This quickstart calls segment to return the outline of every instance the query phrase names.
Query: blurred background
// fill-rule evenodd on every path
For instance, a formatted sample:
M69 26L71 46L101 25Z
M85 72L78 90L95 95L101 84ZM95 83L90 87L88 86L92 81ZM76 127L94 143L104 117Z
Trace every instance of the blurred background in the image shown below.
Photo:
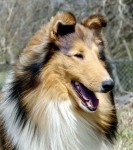
M133 0L0 0L0 88L1 90L4 83L5 76L14 64L22 50L26 46L27 42L32 35L45 23L54 15L59 11L70 11L76 16L78 21L82 20L82 18L95 14L101 14L106 16L108 20L108 25L104 32L106 36L108 43L108 56L110 60L112 67L113 74L116 85L115 86L115 95L116 105L118 112L118 116L120 124L119 128L118 141L115 148L117 150L133 150L133 121L132 117L133 113L133 54Z

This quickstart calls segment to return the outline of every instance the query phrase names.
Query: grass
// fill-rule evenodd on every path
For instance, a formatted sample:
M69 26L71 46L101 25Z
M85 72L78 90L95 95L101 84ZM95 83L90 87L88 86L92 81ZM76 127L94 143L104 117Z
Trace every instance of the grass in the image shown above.
M114 150L133 150L133 103L132 103L125 105L121 105L121 104L118 106L117 107L118 113L119 125L117 138L117 142L115 147Z

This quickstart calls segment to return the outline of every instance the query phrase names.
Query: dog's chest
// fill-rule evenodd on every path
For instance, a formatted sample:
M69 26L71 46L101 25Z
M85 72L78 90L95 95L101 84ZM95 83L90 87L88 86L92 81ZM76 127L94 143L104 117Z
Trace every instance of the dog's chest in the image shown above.
M71 105L62 103L63 104L51 104L47 107L42 115L42 119L41 122L38 122L38 130L35 131L34 126L31 131L29 128L30 124L27 123L23 129L23 130L17 127L17 121L15 126L12 122L10 125L11 128L7 132L13 140L13 145L15 145L16 146L18 150L30 150L28 149L37 150L109 150L109 147L105 145L102 135L90 123L80 116L76 115L70 108L70 106ZM12 107L12 114L13 114L10 119L13 120L13 115L15 115L13 110L14 106L9 105ZM7 117L5 121L8 126L9 117L6 115ZM30 120L29 123L31 123ZM43 122L42 124L40 123Z
M58 109L55 108L55 105L54 107L50 106L47 110L47 114L46 112L45 116L50 116L43 119L45 119L44 122L45 122L43 130L40 135L40 140L38 143L35 139L34 141L34 145L33 150L37 150L37 148L38 146L40 150L99 150L97 149L106 150L108 149L104 143L102 135L98 131L98 130L94 128L91 124L81 117L72 112L72 111L69 107L65 107L62 105L63 106L58 106ZM37 147L34 146L36 145Z

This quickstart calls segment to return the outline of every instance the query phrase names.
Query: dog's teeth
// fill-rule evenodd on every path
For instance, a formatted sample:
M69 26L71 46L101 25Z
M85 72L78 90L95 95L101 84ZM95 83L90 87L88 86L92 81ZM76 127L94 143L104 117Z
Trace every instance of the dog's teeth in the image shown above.
M78 82L75 82L75 84L78 90L80 91L80 87Z
M88 104L87 105L91 108L93 108L92 102L90 101L86 103Z
M79 86L79 83L77 82L74 83L76 84L74 85Z

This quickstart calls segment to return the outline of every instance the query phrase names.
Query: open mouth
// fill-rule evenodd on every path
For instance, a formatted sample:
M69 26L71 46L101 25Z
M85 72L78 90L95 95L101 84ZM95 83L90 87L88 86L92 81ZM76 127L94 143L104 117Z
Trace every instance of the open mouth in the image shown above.
M82 105L84 106L91 111L95 111L97 109L99 102L99 101L93 92L86 88L82 83L74 81L71 82L71 83L74 90L78 96L81 100Z

